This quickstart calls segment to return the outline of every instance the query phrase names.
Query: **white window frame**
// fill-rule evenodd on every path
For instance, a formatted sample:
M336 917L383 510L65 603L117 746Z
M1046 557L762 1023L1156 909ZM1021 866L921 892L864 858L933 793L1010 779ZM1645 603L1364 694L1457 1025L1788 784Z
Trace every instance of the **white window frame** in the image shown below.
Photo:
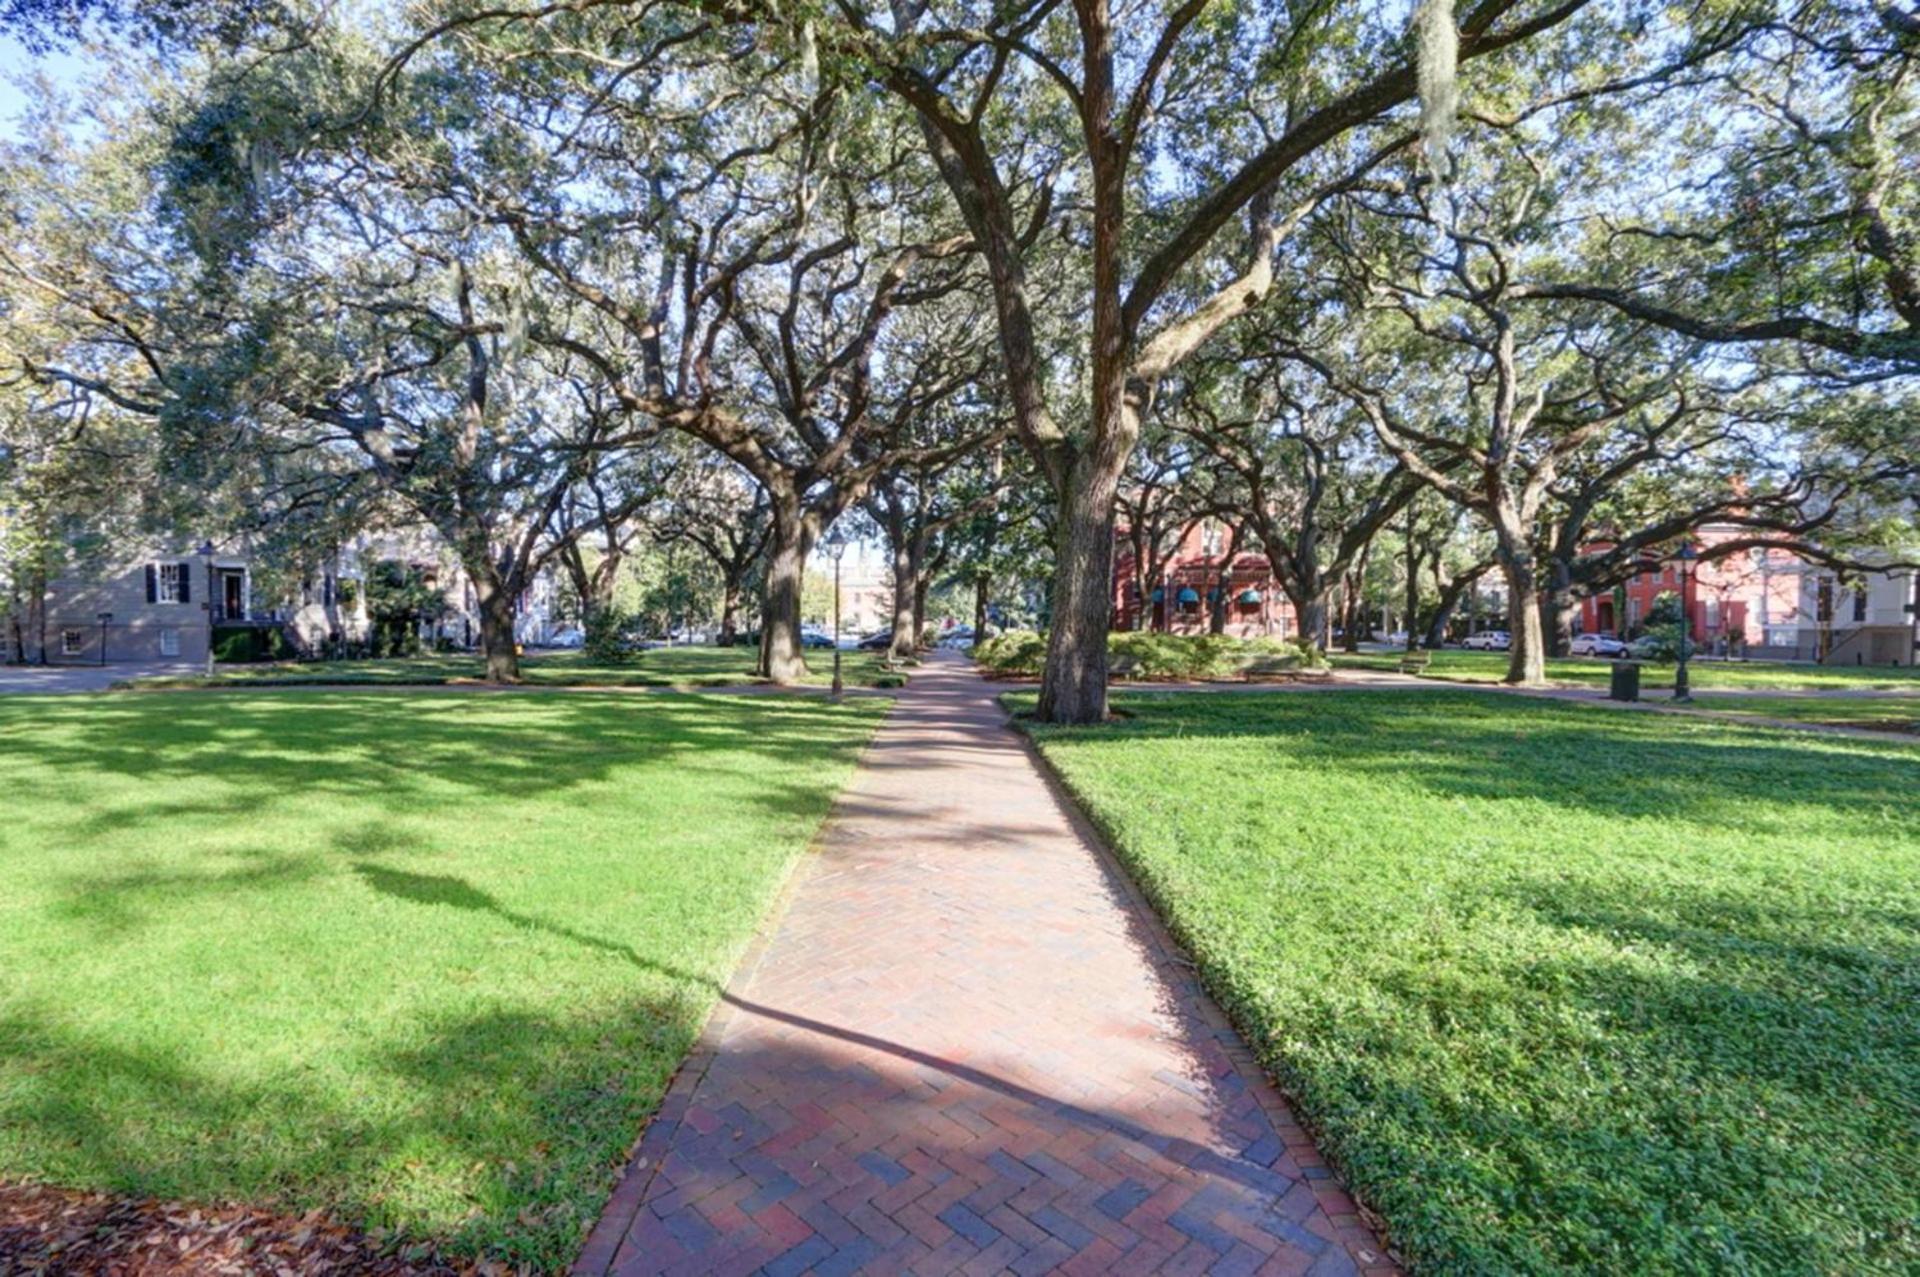
M180 630L175 627L165 627L160 630L159 637L159 649L161 656L166 657L177 658L180 654Z
M89 645L88 631L76 628L63 628L61 635L61 650L63 656L77 656L85 654Z
M157 562L155 566L155 602L165 604L177 604L181 602L181 580L185 569L180 562Z

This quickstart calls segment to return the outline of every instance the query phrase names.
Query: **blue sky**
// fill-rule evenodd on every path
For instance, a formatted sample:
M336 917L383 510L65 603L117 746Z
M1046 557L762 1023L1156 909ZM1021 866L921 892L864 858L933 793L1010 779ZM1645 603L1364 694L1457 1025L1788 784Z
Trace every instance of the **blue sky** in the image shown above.
M0 36L0 121L4 121L10 131L25 109L26 97L17 81L42 72L58 85L76 84L84 73L89 55L82 49L34 56L15 38Z

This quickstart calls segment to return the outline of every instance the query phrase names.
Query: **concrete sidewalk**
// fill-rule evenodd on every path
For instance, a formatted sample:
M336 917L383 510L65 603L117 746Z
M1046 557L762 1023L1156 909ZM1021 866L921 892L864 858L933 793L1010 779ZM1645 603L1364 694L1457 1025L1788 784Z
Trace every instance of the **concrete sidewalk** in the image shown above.
M737 973L700 1045L683 1067L576 1266L581 1274L768 1272L1252 1272L1325 1274L1396 1271L1289 1111L1146 909L1049 785L984 684L957 654L938 653L901 694L757 950Z

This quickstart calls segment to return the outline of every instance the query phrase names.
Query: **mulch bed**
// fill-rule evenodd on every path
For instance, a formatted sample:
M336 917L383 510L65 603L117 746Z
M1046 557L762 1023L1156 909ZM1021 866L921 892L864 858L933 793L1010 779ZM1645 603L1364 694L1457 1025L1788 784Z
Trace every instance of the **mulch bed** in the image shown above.
M427 1277L504 1276L512 1271L501 1264L452 1264L416 1245L397 1250L370 1235L338 1224L319 1210L297 1218L243 1205L195 1205L78 1191L0 1180L0 1272L19 1277L257 1277Z

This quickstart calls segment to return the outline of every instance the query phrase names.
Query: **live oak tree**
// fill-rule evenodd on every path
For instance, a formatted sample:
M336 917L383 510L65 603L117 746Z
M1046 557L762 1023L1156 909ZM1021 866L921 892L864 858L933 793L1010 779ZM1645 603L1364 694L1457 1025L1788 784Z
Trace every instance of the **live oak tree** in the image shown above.
M896 662L911 658L924 631L927 595L936 576L947 566L953 547L948 534L958 526L993 510L1003 494L995 460L998 442L990 441L981 449L945 455L933 461L898 465L875 480L861 506L887 546L893 586L888 659ZM957 420L950 427L970 437L979 434L979 428Z
M1898 0L1826 0L1822 3L1775 8L1729 44L1729 55L1693 67L1681 93L1650 82L1631 115L1633 153L1672 166L1666 181L1636 183L1629 200L1595 200L1579 210L1590 269L1540 279L1537 297L1600 302L1700 341L1750 348L1791 342L1797 358L1836 376L1874 379L1920 374L1920 110L1920 9Z
M989 278L1002 377L1016 429L1055 496L1056 559L1040 717L1059 722L1092 722L1104 716L1115 492L1159 383L1216 333L1274 289L1277 251L1306 213L1415 137L1408 105L1425 89L1424 131L1436 139L1450 114L1453 67L1521 45L1582 11L1586 0L1482 0L1454 20L1449 0L1429 0L1420 10L1428 56L1420 60L1399 18L1354 4L1296 12L1268 4L1230 9L1190 0L1147 18L1098 1L931 5L916 0L793 11L757 0L690 0L684 4L441 11L411 45L499 37L510 46L543 21L568 41L599 17L595 34L640 32L653 51L751 27L756 49L796 49L827 85L844 76L868 81L908 108ZM603 38L580 63L583 82L598 64L605 81L590 100L632 111L649 81L631 39L610 47ZM635 398L668 419L690 422L707 409L656 378ZM658 341L657 309L637 298L619 301L637 337ZM1046 343L1060 328L1043 312L1064 305L1080 332L1070 355ZM1042 285L1043 264L1065 258L1071 268L1065 288ZM657 98L678 108L691 98L677 78ZM685 186L662 177L661 202L685 200ZM792 592L776 554L769 590ZM740 149L767 145L747 135L727 138ZM634 166L650 183L659 165ZM799 541L818 531L801 519ZM570 131L576 112L558 113Z
M347 41L315 44L240 74L221 69L190 75L109 116L98 105L90 127L104 139L65 164L20 165L14 198L61 247L43 261L0 259L14 286L46 297L124 357L109 377L67 362L36 365L33 375L105 397L122 409L154 419L171 453L259 459L305 454L357 471L442 535L473 583L489 678L516 680L515 600L566 537L591 530L591 520L556 535L555 516L576 486L602 472L616 432L629 447L638 436L623 416L591 408L575 391L590 368L565 350L526 341L527 309L539 309L543 331L565 331L584 308L567 298L528 302L499 235L474 222L408 153L415 137L378 129L351 134L333 128L343 104L322 88L370 69ZM435 144L454 146L460 120L441 118ZM437 110L427 95L412 101L423 115Z
M1153 592L1165 578L1166 567L1193 526L1215 509L1211 503L1213 484L1201 471L1191 440L1157 422L1149 423L1116 489L1115 502L1121 532L1130 551L1131 579L1124 584L1133 602L1133 628L1146 629L1152 624Z
M999 332L1002 368L1017 430L1053 490L1058 509L1048 657L1037 712L1048 721L1091 722L1105 717L1115 493L1160 382L1225 326L1263 300L1276 284L1276 253L1302 215L1405 143L1409 126L1397 114L1421 85L1411 42L1354 8L1297 13L1264 5L1229 11L1190 0L1149 21L1129 21L1103 0L994 6L896 0L885 13L847 6L822 24L821 42L915 110L939 171L987 262ZM1084 320L1084 406L1076 409L1050 378L1031 271L1058 195L1076 264L1077 314ZM1451 66L1525 41L1579 10L1580 0L1532 10L1509 0L1482 0L1451 27L1451 5L1426 6L1439 49L1427 61L1431 89L1450 91ZM1020 133L1036 119L1051 122L1054 136L1028 145Z
M1422 480L1378 445L1364 413L1289 358L1287 344L1261 315L1196 366L1172 416L1185 436L1235 474L1244 497L1239 509L1294 609L1298 638L1323 647L1327 641L1333 595L1361 563L1374 538L1406 507L1422 486Z
M1572 638L1573 620L1583 600L1604 595L1707 526L1717 534L1697 551L1701 562L1727 561L1757 550L1782 553L1842 570L1865 570L1862 552L1903 550L1899 536L1878 525L1877 512L1897 507L1920 467L1910 431L1899 428L1900 414L1915 411L1911 398L1882 389L1845 392L1770 377L1728 396L1695 379L1681 399L1663 411L1634 415L1611 440L1568 466L1554 486L1538 535L1550 578L1541 598L1543 629L1553 654L1565 655Z
M503 229L542 288L571 298L597 315L598 325L551 332L534 323L530 336L591 363L628 415L698 439L742 469L766 495L770 525L763 578L760 672L779 683L805 675L799 632L806 558L817 540L892 465L965 452L977 439L922 447L920 425L985 371L968 280L974 243L921 196L928 176L909 135L813 68L795 47L739 48L702 28L630 22L618 16L574 16L579 42L514 43L521 27L413 49L409 73L455 75L502 133L477 165L464 156L449 172L474 219Z
M664 499L648 510L647 525L657 541L691 545L706 556L720 581L721 595L716 642L723 647L738 642L742 612L749 591L764 568L765 552L771 529L770 503L764 490L732 462L717 455L689 459L675 476Z

